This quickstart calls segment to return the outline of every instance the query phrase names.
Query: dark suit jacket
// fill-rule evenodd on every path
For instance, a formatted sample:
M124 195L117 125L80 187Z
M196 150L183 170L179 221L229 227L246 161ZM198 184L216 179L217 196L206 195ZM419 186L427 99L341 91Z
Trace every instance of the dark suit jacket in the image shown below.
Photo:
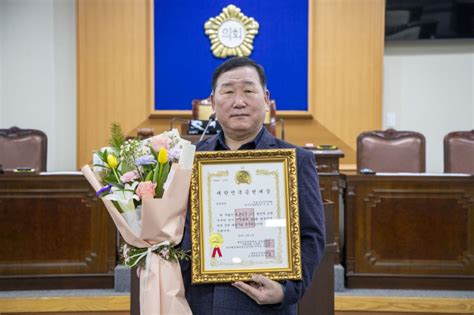
M297 304L310 284L316 267L322 258L325 245L325 231L323 207L319 189L319 182L316 170L315 159L313 153L280 140L273 137L268 131L264 130L262 137L256 144L256 149L296 148L297 162L298 194L299 202L301 241L302 269L303 281L286 281L282 282L285 294L283 303L273 305L259 305L252 299L229 284L207 284L191 285L191 270L189 261L182 262L181 265L186 293L186 297L194 314L240 314L297 314ZM197 143L197 151L211 151L215 149L218 136L214 136ZM186 250L191 250L189 211L188 210L182 248Z

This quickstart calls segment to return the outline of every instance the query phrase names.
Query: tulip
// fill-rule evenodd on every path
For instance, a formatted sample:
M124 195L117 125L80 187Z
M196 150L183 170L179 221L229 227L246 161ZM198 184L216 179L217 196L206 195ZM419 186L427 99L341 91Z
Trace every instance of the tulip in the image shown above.
M158 155L158 162L161 164L166 164L168 161L168 156L167 151L164 147L160 148Z
M117 181L117 183L120 183L120 179L118 174L117 173L116 169L118 165L118 161L116 157L112 154L108 154L107 157L107 164L112 170L115 177Z
M158 162L155 167L152 182L157 184L155 190L155 196L159 198L161 198L163 194L164 191L163 186L169 172L170 166L168 162L168 156L166 148L161 147L158 153Z
M118 164L118 160L117 159L114 155L110 154L107 157L107 163L109 167L113 169L117 168Z

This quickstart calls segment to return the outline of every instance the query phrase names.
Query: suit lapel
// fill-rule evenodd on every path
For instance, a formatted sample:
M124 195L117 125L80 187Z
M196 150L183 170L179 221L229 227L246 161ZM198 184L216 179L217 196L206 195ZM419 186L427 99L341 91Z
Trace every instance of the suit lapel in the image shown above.
M198 146L198 151L211 151L215 149L217 140L218 139L218 135L214 135L214 136L209 137L203 141L205 142L202 145Z
M277 147L275 139L268 131L265 127L263 127L264 129L262 136L262 137L258 143L257 144L256 149L268 149Z

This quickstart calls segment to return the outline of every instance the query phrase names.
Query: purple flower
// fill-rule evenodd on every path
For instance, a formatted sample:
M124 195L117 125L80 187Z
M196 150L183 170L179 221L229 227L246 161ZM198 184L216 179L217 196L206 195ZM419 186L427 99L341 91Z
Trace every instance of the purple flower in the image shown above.
M113 185L109 184L103 187L98 191L97 190L96 197L102 196L101 195L104 193L109 192L112 187L112 186Z
M153 155L144 155L146 156L142 156L136 159L135 163L139 166L147 165L151 165L156 164L156 161Z
M182 149L177 146L174 147L168 151L168 157L170 161L178 161L181 154Z

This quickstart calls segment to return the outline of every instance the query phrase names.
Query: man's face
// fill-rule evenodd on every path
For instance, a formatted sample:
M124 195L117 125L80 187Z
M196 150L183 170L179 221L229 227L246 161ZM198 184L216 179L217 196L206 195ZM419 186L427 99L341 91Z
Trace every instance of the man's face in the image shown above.
M269 107L269 94L268 90L264 90L260 82L257 71L251 67L240 67L221 74L217 79L216 86L212 100L212 107L216 114L217 119L221 125L226 135L232 138L237 139L251 135L258 132L263 124L266 113Z

